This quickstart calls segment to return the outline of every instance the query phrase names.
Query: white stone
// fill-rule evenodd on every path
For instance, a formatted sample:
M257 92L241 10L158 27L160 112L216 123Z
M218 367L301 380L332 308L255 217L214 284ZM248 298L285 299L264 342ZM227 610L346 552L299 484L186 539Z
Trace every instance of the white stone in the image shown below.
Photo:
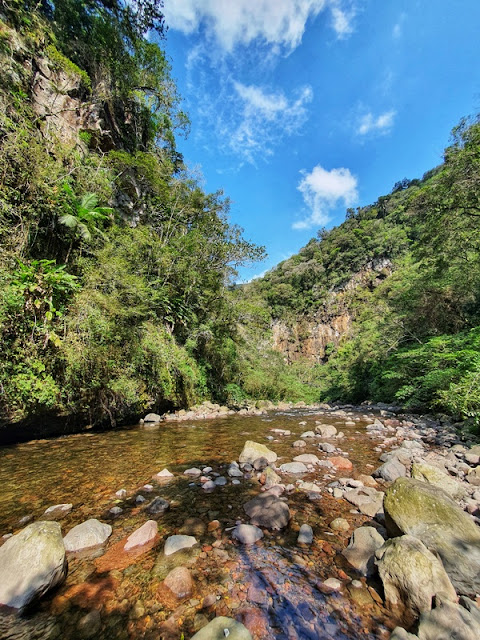
M63 539L66 551L74 552L103 544L112 533L112 527L95 519L89 519L71 529Z
M142 546L154 539L158 532L158 523L154 520L150 520L146 522L129 536L123 548L128 551L133 548L138 546Z
M192 536L184 535L175 535L168 537L165 543L164 552L166 556L172 555L174 553L182 549L189 548L193 547L197 542L196 538Z

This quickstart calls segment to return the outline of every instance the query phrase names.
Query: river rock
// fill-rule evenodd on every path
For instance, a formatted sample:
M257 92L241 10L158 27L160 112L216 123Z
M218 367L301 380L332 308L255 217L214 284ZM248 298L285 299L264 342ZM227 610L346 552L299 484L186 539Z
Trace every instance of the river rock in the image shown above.
M185 567L177 567L169 572L164 581L164 585L174 594L177 599L184 599L192 595L194 588L194 583L190 571Z
M307 524L303 524L300 528L299 534L297 540L297 544L311 545L313 541L314 533L313 535L313 530L311 526Z
M94 609L85 615L81 617L77 625L77 629L79 634L82 638L92 638L98 636L101 629L101 615L98 610Z
M47 520L59 518L66 516L73 508L73 504L69 503L67 504L62 504L54 505L46 509L42 517L43 519Z
M469 472L466 478L467 482L475 486L480 486L480 466L477 466Z
M144 422L149 422L153 423L160 422L162 419L163 418L159 415L154 413L150 413L146 415L144 419Z
M165 557L173 554L180 550L190 548L197 544L197 541L195 537L186 535L175 535L168 537L165 543L164 551Z
M24 607L34 600L39 598L64 580L67 573L67 565L60 525L55 522L40 521L29 525L17 534L9 538L0 548L0 604L19 609Z
M266 467L262 473L260 478L260 482L264 485L265 489L269 490L274 486L279 484L283 481L278 474L270 467Z
M466 494L466 491L464 487L445 472L437 467L421 462L423 463L413 463L411 473L413 478L435 485L442 489L454 499L458 500L464 498Z
M170 505L168 501L161 497L157 496L145 507L146 511L151 515L161 515L169 509Z
M375 477L379 477L389 482L394 482L398 478L407 476L407 470L405 466L396 458L391 458L377 469L372 475Z
M196 468L190 468L184 471L184 475L194 477L198 476L202 474L202 472L200 469Z
M348 546L342 553L349 563L364 576L370 576L374 574L376 570L375 559L375 552L382 547L384 543L384 539L374 527L365 526L357 529L353 532Z
M480 612L474 603L472 602L474 609L471 611L453 602L442 602L441 606L438 607L421 615L420 620L418 634L419 640L478 640L480 637Z
M232 537L242 543L242 544L249 545L253 544L262 538L263 538L263 532L257 527L252 525L244 524L239 524L232 532Z
M480 530L469 515L456 505L454 501L440 488L414 479L400 478L386 492L384 503L385 515L387 528L394 535L405 533L416 537L424 543L427 548L439 556L451 581L458 592L465 595L474 595L480 592Z
M326 438L330 438L335 437L337 433L337 429L332 425L319 425L315 427L315 429L316 433L320 435L321 437Z
M247 463L254 464L256 460L263 457L270 463L277 461L277 454L272 451L262 444L257 443L253 441L246 441L243 449L239 457L239 463Z
M280 466L280 470L282 473L299 474L307 473L308 471L307 467L301 462L293 462L289 463L285 463Z
M350 490L343 492L343 497L349 502L354 505L365 515L372 517L383 510L383 503L384 493L376 490L370 487L361 487L359 488Z
M255 497L244 505L244 510L250 518L252 524L270 529L281 529L288 525L290 518L290 512L288 506L284 501L273 495L266 493Z
M175 476L169 470L165 468L161 472L157 473L154 477L156 479L164 480L167 479L172 478Z
M322 489L320 486L312 482L308 482L300 481L298 484L298 489L302 490L303 491L317 493L321 493Z
M63 539L66 551L75 552L104 544L112 532L112 527L95 519L90 519L72 528Z
M314 465L319 463L319 459L316 455L312 454L302 454L295 457L293 458L294 462L300 462L306 465L310 464Z
M315 438L315 433L312 431L307 431L303 433L302 433L300 437L301 438Z
M393 631L390 637L390 640L418 640L418 636L410 633L401 627L396 627Z
M383 584L387 606L405 617L409 622L413 622L421 613L431 609L434 597L440 597L442 601L448 600L455 603L457 597L455 590L449 579L441 562L426 547L421 541L412 536L404 535L387 541L376 553L378 571Z
M158 532L158 523L154 520L150 520L146 522L129 536L123 548L127 551L135 547L142 546L150 542L154 539Z
M324 452L329 453L333 453L335 450L335 446L330 443L322 443L319 445L319 449Z
M215 618L193 636L190 640L224 640L228 637L229 640L253 640L251 634L244 625L231 618L220 616Z
M344 532L349 530L350 526L347 520L343 518L336 518L329 525L332 530Z
M332 457L327 461L329 462L338 470L343 470L350 471L353 469L353 465L351 461L348 459L344 457Z
M304 448L306 447L306 443L302 440L298 440L294 442L292 446L295 448Z
M228 470L228 475L231 477L243 478L243 473L240 469L237 463L231 463Z

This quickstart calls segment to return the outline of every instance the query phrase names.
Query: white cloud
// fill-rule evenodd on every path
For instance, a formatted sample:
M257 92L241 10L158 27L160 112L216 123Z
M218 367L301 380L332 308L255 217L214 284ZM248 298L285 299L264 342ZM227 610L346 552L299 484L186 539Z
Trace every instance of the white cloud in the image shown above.
M342 4L347 1L350 5L352 0L172 0L165 4L164 10L167 24L172 28L190 35L203 27L209 37L213 37L223 50L230 52L238 45L249 45L256 40L275 49L293 50L300 44L308 20L313 19L327 7L331 10L333 27L339 38L352 32L353 10L342 10Z
M363 115L358 122L357 130L357 134L362 135L362 136L371 133L388 133L392 126L396 115L396 111L392 110L383 113L376 117L370 112Z
M329 213L342 201L345 206L351 206L357 201L358 197L357 187L358 183L357 179L347 168L337 168L329 171L317 164L310 173L302 172L303 177L298 186L298 190L302 193L303 199L310 212L307 217L294 223L292 228L301 230L324 225L329 221Z
M292 96L287 96L283 91L271 90L266 87L247 85L234 81L229 90L225 88L222 101L223 108L220 114L217 110L204 111L203 116L209 117L217 136L223 140L229 151L244 161L255 165L258 158L264 158L272 155L274 146L285 136L298 132L308 117L307 104L312 100L313 94L311 87L307 86L301 88Z
M392 37L396 40L397 40L401 38L403 34L403 26L405 22L407 17L406 13L401 13L399 18L397 22L394 26L392 32Z

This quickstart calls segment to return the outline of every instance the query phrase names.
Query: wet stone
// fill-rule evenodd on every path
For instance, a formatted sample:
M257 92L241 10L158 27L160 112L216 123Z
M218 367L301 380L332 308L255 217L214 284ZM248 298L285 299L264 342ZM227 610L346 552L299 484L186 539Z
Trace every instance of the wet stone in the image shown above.
M189 548L197 544L197 540L193 536L183 535L174 535L167 538L164 549L165 556L168 556L186 548Z
M313 540L313 530L311 526L307 524L303 524L300 528L299 534L297 539L297 543L302 544L308 545L312 544Z
M168 573L164 581L164 585L174 594L177 599L184 599L190 597L194 590L194 583L190 571L184 567L177 567Z
M253 525L239 524L232 532L232 537L237 540L243 544L248 545L254 544L254 543L263 538L263 532L257 527Z
M82 638L92 638L97 635L101 628L101 618L99 610L92 610L87 614L82 617L79 621L77 627L79 634Z
M73 504L62 504L54 505L46 509L46 510L42 516L42 520L47 520L52 519L61 518L69 514L73 508Z
M161 497L157 496L146 506L146 510L149 514L154 515L161 515L165 513L169 509L170 505L168 501Z

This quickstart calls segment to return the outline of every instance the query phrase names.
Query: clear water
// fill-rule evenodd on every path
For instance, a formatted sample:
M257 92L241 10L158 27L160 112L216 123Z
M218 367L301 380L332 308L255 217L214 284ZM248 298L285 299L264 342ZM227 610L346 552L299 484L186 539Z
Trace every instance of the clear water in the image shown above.
M22 616L0 613L0 638L25 638L174 639L187 638L216 615L227 615L245 622L256 640L269 638L296 639L386 638L395 622L377 601L378 584L352 587L347 578L359 579L340 554L354 529L368 521L368 517L351 512L351 505L324 492L315 500L299 490L288 496L292 519L285 532L265 532L264 540L252 547L242 547L232 542L229 530L238 521L248 522L242 505L261 490L256 478L242 480L240 485L227 484L208 494L182 474L186 468L210 466L223 476L231 460L237 459L247 438L267 445L281 457L277 464L290 461L301 452L328 458L312 443L300 451L291 447L302 432L314 429L316 419L335 426L347 436L337 443L354 464L353 476L371 473L379 458L364 430L366 421L358 414L356 426L345 426L345 419L301 410L258 417L230 416L209 421L168 423L146 428L136 427L101 433L86 433L62 438L25 443L0 449L0 535L20 530L19 520L28 514L39 520L47 507L61 503L73 503L73 511L60 521L64 533L84 520L95 517L111 523L114 531L105 548L70 557L67 582ZM151 517L134 500L140 492L148 501L159 494L171 502L171 509L158 519L159 537L153 547L128 554L122 551L124 538ZM194 592L185 600L174 600L161 583L167 572L176 565L189 566L194 582ZM190 552L175 554L167 560L162 552L165 538L179 532L195 533L200 544ZM307 521L314 529L315 542L309 549L296 546L299 526ZM140 488L165 467L175 474L174 480L162 485L153 482L154 492L145 492ZM340 577L344 586L341 592L330 593L320 583L328 577ZM346 518L352 527L345 533L332 532L328 524L338 516ZM320 479L325 485L332 481L327 469L321 468L303 479ZM281 438L270 431L274 428L290 429L293 435ZM118 504L124 512L112 519L108 509ZM127 490L127 499L119 501L114 493L120 489ZM219 520L220 528L209 531L206 526L213 520ZM205 596L217 596L211 606L203 607ZM273 434L275 441L265 439ZM346 476L345 471L333 475Z

